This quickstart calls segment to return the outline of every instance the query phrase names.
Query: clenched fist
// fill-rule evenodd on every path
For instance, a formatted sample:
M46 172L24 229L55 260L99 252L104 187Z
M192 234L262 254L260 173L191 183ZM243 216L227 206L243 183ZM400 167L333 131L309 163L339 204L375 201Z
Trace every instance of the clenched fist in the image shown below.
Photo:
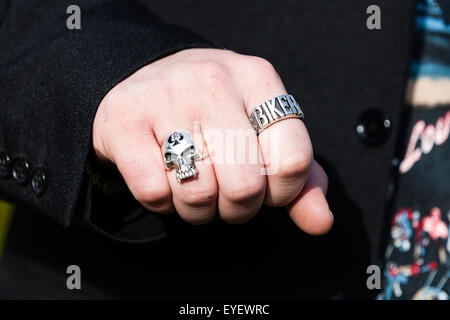
M249 121L249 115L253 108L268 99L287 93L282 81L271 64L262 58L242 55L227 50L207 49L187 49L163 58L142 68L116 86L105 96L98 109L93 126L93 145L98 156L114 162L135 198L146 208L157 213L168 213L175 210L185 220L196 225L210 221L217 214L228 223L242 223L253 217L263 204L280 207L285 205L295 223L307 233L320 234L327 232L333 224L333 218L324 195L327 187L327 177L321 167L314 161L310 138L303 122L298 119L285 119L272 125L257 135ZM193 178L177 181L175 170L167 171L164 162L164 140L175 131L188 132L202 157L194 163L199 173Z

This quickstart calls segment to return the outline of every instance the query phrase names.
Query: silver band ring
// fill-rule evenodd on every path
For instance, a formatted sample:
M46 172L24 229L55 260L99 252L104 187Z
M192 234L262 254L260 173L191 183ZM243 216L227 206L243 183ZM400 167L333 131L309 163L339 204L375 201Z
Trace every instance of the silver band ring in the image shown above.
M252 109L252 111L249 116L250 121L257 134L259 134L265 129L275 123L282 120L290 118L295 118L304 119L304 114L301 108L292 95L288 94L286 95L281 95L265 101L260 105Z
M181 183L184 180L197 177L198 171L194 164L195 160L199 160L201 156L191 139L189 133L181 131L176 131L166 138L165 143L164 159L165 161L166 169L169 170L175 167L176 169L176 175L177 181Z

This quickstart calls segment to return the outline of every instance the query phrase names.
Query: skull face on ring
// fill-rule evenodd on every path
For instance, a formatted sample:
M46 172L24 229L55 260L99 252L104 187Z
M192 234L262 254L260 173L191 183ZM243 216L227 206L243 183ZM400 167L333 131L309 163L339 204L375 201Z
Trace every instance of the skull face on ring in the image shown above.
M197 151L194 144L190 139L189 133L183 132L174 132L165 140L165 151L164 155L166 168L170 169L175 166L176 168L176 177L179 182L186 179L196 177L198 171L194 165L194 161L200 158L200 155Z

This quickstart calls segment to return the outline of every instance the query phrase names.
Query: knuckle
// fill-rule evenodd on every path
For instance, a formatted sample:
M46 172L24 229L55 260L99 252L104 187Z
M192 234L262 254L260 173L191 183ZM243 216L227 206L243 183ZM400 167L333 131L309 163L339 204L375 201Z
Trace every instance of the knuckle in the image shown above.
M139 202L143 203L152 204L156 204L164 202L171 201L171 191L169 187L157 186L147 186L145 187L139 187L133 192L134 196Z
M206 60L208 61L203 61L197 64L197 73L201 79L203 84L209 87L222 87L226 85L229 81L228 70L224 65L219 62L211 60Z
M259 75L263 75L266 79L267 77L272 78L276 77L277 78L279 77L277 72L275 68L269 61L264 58L255 56L252 56L248 57L251 68Z
M209 208L205 208L202 210L196 210L193 212L179 213L181 218L185 221L191 224L196 225L203 225L209 223L214 218L215 214L214 209Z
M220 213L220 218L224 221L230 224L241 224L247 222L256 216L262 204L258 202L254 201L251 206L237 206L234 208L223 211L218 212ZM255 206L254 203L259 203Z
M250 210L247 212L242 212L234 214L227 215L222 213L221 218L222 220L229 224L241 224L245 223L249 221L255 217L258 211L259 210L255 208L255 209Z
M251 200L255 200L264 195L265 191L265 184L263 180L254 178L255 179L243 179L230 185L227 189L227 198L232 202L237 203L246 202Z
M313 160L312 152L301 152L281 161L280 163L278 175L283 178L290 178L297 177L303 175L308 172L312 164Z
M129 110L128 105L129 105L127 97L127 92L123 89L121 85L119 83L119 85L110 91L104 98L102 102L105 106L108 113L113 113L117 110L122 113L125 111Z
M149 129L149 126L146 118L142 117L137 117L133 114L132 116L128 116L127 112L122 113L122 121L120 121L120 114L116 116L118 116L118 118L115 124L115 128L120 132L125 134L129 134L132 133L133 135L137 132L144 132ZM122 139L125 141L128 139L124 138Z
M126 155L123 151L129 142L128 138L122 141L118 142L114 149L115 160L119 170L124 177L129 179L130 182L141 180L143 176L148 176L148 162L143 158L137 155L133 154ZM140 190L141 184L135 183Z
M217 193L215 189L213 188L194 188L186 190L185 196L183 200L187 205L192 206L197 206L208 205L215 201L216 199Z

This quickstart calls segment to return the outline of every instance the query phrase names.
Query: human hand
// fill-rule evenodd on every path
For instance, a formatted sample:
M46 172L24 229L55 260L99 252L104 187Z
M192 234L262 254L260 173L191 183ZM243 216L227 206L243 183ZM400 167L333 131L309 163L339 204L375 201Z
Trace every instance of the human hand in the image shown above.
M209 49L187 49L158 60L142 68L116 86L105 96L98 109L93 123L93 145L97 155L114 163L120 172L136 200L149 210L158 213L168 213L176 210L183 219L194 224L208 223L218 213L222 219L230 223L242 223L253 217L264 203L269 206L286 206L294 222L306 232L313 234L323 234L331 228L333 219L326 200L327 178L323 170L313 159L313 152L309 136L304 123L298 119L285 119L274 124L263 131L257 136L249 121L248 116L254 107L268 99L287 93L279 76L271 64L262 58L242 55L227 50ZM188 132L203 158L194 162L199 172L197 176L179 183L174 171L166 171L163 155L165 139L176 130ZM235 155L234 160L224 161L224 156Z

